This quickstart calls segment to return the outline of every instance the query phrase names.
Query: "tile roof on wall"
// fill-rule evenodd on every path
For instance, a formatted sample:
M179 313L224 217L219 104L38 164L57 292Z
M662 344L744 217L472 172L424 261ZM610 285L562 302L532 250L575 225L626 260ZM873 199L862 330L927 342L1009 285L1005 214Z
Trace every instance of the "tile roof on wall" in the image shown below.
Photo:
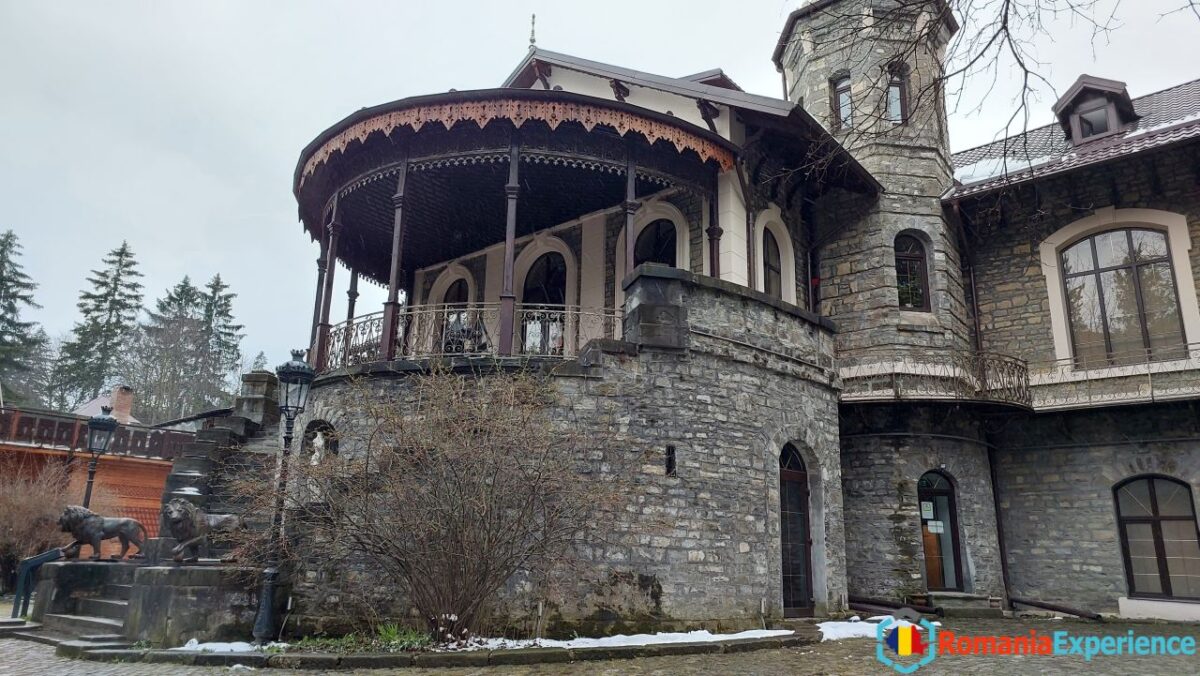
M1126 131L1077 146L1073 146L1058 121L991 143L953 154L956 185L946 194L946 198L959 198L1038 178L1200 137L1200 78L1132 100L1140 118Z

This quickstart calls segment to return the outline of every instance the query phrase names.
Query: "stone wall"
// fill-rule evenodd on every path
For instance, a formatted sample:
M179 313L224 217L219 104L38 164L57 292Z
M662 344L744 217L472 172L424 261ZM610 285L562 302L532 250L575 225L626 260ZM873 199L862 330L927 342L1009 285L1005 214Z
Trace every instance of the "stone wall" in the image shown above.
M1003 585L986 446L979 416L966 407L951 405L881 405L843 406L841 428L843 493L846 507L847 555L847 582L851 595L895 601L927 591L917 486L918 479L928 471L938 470L950 478L954 486L964 592L984 596L1003 596Z
M1186 215L1192 244L1190 254L1194 280L1177 279L1177 284L1200 284L1200 169L1195 165L1196 146L1161 152L1139 160L1129 159L1065 176L1041 179L1037 185L965 201L962 210L979 236L975 270L983 350L1013 355L1032 362L1055 359L1055 350L1051 328L1048 292L1039 257L1039 244L1053 233L1103 207L1156 209ZM1200 340L1200 336L1187 336L1190 341Z
M1153 473L1171 476L1193 485L1193 500L1200 505L1195 486L1200 485L1200 408L1195 401L1038 415L1000 427L991 436L998 449L995 456L1012 596L1062 603L1098 612L1117 612L1117 599L1128 593L1116 520L1113 485L1132 476Z
M782 603L779 534L778 457L785 443L794 443L804 454L811 478L815 600L818 613L845 608L845 568L836 397L830 326L799 309L727 283L660 266L642 266L629 287L631 313L624 342L595 343L577 363L559 364L550 377L562 400L562 416L571 415L606 438L616 431L611 452L646 452L651 459L661 459L669 444L676 449L677 475L668 477L660 460L642 466L621 523L612 523L610 542L580 550L583 570L564 594L551 602L549 632L636 630L657 627L749 628L761 625L760 609L765 605L768 616L779 617ZM317 417L344 431L362 425L353 402L361 385L402 398L411 381L394 376L367 378L354 385L344 379L318 380L299 428ZM342 593L336 575L307 569L296 578L293 629L329 626L336 622ZM538 593L514 583L506 593L503 609L514 626L528 628ZM398 591L384 591L396 616L407 613ZM344 441L341 453L354 452Z

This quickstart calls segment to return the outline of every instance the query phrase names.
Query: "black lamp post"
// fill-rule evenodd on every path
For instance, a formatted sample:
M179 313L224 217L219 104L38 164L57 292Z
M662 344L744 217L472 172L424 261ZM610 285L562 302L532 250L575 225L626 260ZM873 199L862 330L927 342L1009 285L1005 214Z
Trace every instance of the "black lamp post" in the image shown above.
M283 438L275 491L275 503L269 543L270 550L268 565L263 572L264 577L259 606L253 630L253 634L257 642L261 643L275 634L276 623L274 598L279 571L279 554L281 545L283 512L295 418L304 410L308 396L310 386L315 376L314 369L304 361L305 350L293 350L291 360L279 366L276 370L279 384L279 411L284 420Z
M111 415L112 407L103 405L101 415L91 417L87 424L88 429L87 448L91 455L88 466L88 475L83 503L83 507L89 508L97 465L99 456L108 452L113 436L120 423Z

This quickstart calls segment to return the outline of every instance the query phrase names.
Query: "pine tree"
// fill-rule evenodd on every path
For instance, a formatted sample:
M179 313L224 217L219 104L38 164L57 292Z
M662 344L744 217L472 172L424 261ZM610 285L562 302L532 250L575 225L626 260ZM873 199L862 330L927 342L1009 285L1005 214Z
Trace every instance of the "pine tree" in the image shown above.
M108 253L102 261L102 270L93 270L88 280L91 289L81 292L78 307L82 316L73 329L71 338L63 344L55 378L68 393L69 405L76 404L99 395L115 374L121 354L134 328L142 300L140 274L132 251L126 242Z
M208 405L223 406L229 398L231 389L236 389L236 383L231 387L231 382L241 363L240 345L243 325L233 323L232 302L235 296L217 273L206 286L203 301L203 329L206 346L201 373L211 389L205 393Z
M25 387L37 366L37 358L47 339L34 322L21 320L22 310L40 308L33 300L33 292L37 286L24 271L19 259L22 247L12 229L0 234L0 383L5 401L32 403L36 402L36 394Z
M135 416L144 422L155 423L199 411L197 391L203 387L204 375L202 371L205 347L202 292L186 276L156 301L153 310L147 310L147 318L131 335L121 370L122 378L139 393L135 400Z

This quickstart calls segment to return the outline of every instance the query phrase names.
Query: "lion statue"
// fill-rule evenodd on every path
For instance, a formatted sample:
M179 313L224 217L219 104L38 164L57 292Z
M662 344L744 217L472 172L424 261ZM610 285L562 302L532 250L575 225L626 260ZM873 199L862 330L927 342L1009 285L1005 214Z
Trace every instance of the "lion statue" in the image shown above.
M70 533L76 541L64 550L66 558L74 558L80 555L83 544L89 544L92 548L91 561L99 560L101 541L107 539L118 538L122 546L121 552L110 557L114 560L119 560L125 557L131 543L137 547L138 553L129 558L142 558L143 539L147 532L142 524L131 518L121 518L103 517L82 506L72 505L65 508L58 521L62 531Z
M163 520L168 532L178 543L172 550L175 562L195 562L199 560L198 551L200 545L206 542L211 534L245 529L246 525L240 516L227 514L208 514L186 499L174 498L162 506ZM221 559L227 562L233 560L232 556L226 556Z

